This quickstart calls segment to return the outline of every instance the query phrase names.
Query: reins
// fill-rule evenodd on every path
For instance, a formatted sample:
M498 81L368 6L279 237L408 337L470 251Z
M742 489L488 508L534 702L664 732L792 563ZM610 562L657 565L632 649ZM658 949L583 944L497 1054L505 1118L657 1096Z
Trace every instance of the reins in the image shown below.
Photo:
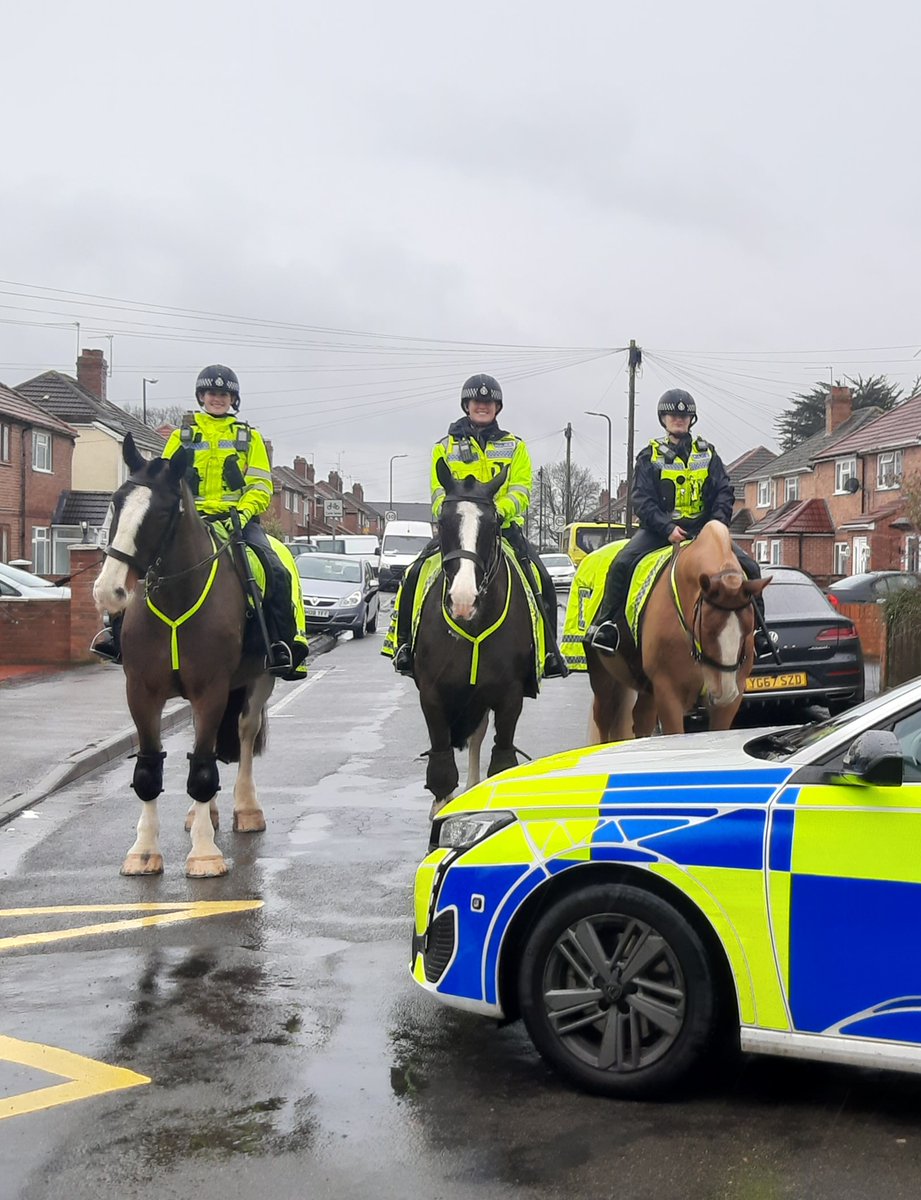
M752 606L753 601L750 595L744 604L736 606L722 605L707 597L701 590L698 594L689 626L684 615L677 586L676 569L680 548L673 556L670 574L670 581L673 599L680 624L690 643L692 657L694 661L708 666L724 673L737 673L745 659L745 638L742 638L738 660L734 665L725 664L711 657L704 651L702 643L702 615L704 603L720 611L739 613ZM730 573L734 574L738 572L722 571L710 577L714 580L718 580Z
M485 563L481 555L476 552L460 548L442 554L442 566L449 561L462 560L472 561L482 574L482 581L476 591L478 600L485 595L498 574L500 563L505 561L507 582L505 603L500 616L489 628L477 635L470 634L453 620L447 610L448 577L445 571L442 586L442 614L449 628L473 646L469 684L473 687L477 681L480 645L503 624L508 614L512 591L511 569L501 547L501 528L498 524L489 563ZM492 500L464 497L464 501L476 503L484 507L495 508Z

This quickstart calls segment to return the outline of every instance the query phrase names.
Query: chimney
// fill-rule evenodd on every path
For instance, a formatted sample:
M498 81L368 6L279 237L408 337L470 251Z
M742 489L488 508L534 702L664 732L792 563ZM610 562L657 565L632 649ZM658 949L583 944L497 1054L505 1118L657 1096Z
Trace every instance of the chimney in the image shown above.
M270 467L273 465L273 445L270 439L264 438L264 443Z
M342 481L340 475L335 471L330 471L328 478L329 485L336 493L341 493L342 489Z
M102 349L83 349L77 361L77 378L79 383L99 400L106 401L106 381L108 368Z
M609 513L611 504L610 494L606 488L601 490L599 504L599 512L605 512L606 518Z
M359 504L363 504L364 496L362 485L359 483L355 483L352 488L352 494L358 502Z
M293 471L301 480L308 480L307 469L307 460L301 456L295 456L293 460Z
M853 408L853 400L851 388L846 386L833 385L825 401L825 431L828 436L852 416Z

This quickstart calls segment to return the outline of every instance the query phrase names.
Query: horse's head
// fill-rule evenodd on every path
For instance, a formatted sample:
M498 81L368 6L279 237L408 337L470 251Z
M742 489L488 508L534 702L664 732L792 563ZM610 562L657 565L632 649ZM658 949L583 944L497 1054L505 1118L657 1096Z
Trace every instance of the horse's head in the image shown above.
M734 557L716 573L701 573L698 580L700 589L699 598L695 607L694 632L700 651L700 663L706 677L709 701L715 708L732 704L739 696L738 675L748 655L752 654L752 640L755 624L753 601L759 596L771 579L747 580Z
M443 566L448 582L448 608L453 619L470 621L475 616L479 597L491 573L499 562L500 519L495 507L495 496L506 481L508 469L505 465L488 484L483 484L470 475L457 480L442 458L436 465L437 478L445 491L445 498L438 522Z
M114 493L105 564L94 586L94 600L99 610L117 613L126 607L139 577L143 576L162 551L175 528L181 507L183 481L189 461L189 452L182 447L171 459L158 458L148 461L139 453L129 432L123 442L123 458L131 473L127 481Z

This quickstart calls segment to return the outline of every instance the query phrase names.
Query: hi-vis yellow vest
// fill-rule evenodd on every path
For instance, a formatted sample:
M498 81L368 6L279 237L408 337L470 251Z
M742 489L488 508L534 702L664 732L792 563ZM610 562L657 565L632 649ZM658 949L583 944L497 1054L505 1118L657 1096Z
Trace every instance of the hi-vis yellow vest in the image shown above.
M194 422L172 432L163 451L163 458L170 458L182 445L194 453L192 468L197 478L196 506L200 512L210 515L220 515L236 507L243 523L269 508L273 492L271 469L265 445L259 432L233 416L214 417L202 410L194 414Z
M483 483L488 483L506 464L509 469L506 481L495 497L495 504L504 525L514 524L522 525L529 506L532 477L531 461L525 442L511 433L488 443L484 450L474 438L458 440L449 434L433 446L431 469L432 506L433 516L437 520L446 495L437 478L437 463L440 458L445 460L452 475L459 479L471 475Z
M671 481L675 490L675 501L671 516L690 519L699 516L703 510L703 490L709 473L712 451L708 444L704 443L706 448L701 448L696 439L692 442L691 451L687 465L678 458L668 461L665 453L673 449L668 439L654 439L650 442L652 463L659 471L661 479Z

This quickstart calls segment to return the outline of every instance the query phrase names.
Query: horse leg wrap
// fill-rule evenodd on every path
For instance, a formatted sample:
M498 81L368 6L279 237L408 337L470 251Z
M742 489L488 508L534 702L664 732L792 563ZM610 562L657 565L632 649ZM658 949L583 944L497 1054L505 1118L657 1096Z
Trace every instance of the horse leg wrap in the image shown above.
M136 763L131 786L142 801L151 801L156 799L161 793L163 789L163 761L166 756L166 752L156 752L140 753L136 754Z
M186 791L193 800L204 803L209 802L216 794L219 789L219 773L215 753L198 754L188 753L190 765Z
M514 748L500 749L494 746L491 757L486 777L490 777L503 771L509 769L518 765L517 758L517 754Z
M459 777L453 749L439 751L429 750L426 774L426 788L438 799L442 799L450 795L458 785Z

